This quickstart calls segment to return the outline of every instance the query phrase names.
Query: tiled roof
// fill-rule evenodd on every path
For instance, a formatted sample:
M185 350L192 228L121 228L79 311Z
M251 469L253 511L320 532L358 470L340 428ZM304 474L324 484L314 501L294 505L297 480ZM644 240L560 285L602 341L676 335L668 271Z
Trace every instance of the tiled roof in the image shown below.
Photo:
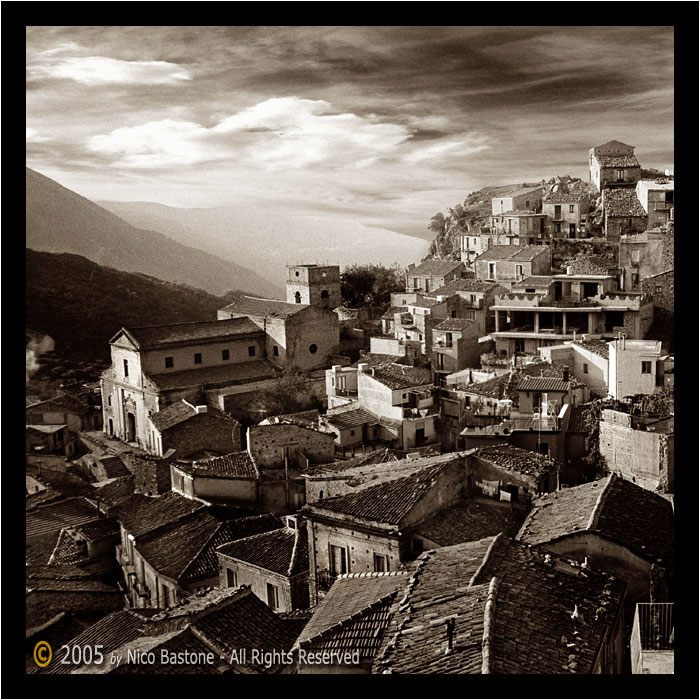
M340 460L330 463L316 465L312 465L308 468L304 470L304 475L313 477L331 475L342 474L344 471L368 465L379 464L387 462L395 462L397 458L393 451L389 447L379 450L360 455L346 460Z
M26 568L26 577L28 582L32 579L77 580L84 579L91 579L93 575L73 565L60 564L60 565L50 564L52 565L28 565Z
M142 497L137 500L133 508L124 509L121 515L121 522L127 532L134 537L138 538L158 528L175 522L195 512L206 508L204 503L186 498L174 492L169 492L161 496L153 498Z
M62 528L77 525L94 520L97 514L95 507L82 497L77 497L49 503L26 512L25 516L26 528L26 538L28 539L59 532Z
M170 527L164 529L143 541L137 543L138 551L158 573L178 581L206 579L216 575L218 570L216 548L226 542L279 527L280 519L272 514L266 514L248 517L222 522L221 518L213 515L211 509L195 513Z
M540 454L504 443L476 449L472 456L481 458L509 471L523 474L540 476L548 473L556 469L557 461Z
M428 297L424 297L419 300L415 302L408 304L408 307L425 308L430 309L444 302Z
M569 260L564 263L564 267L572 267L572 275L601 275L610 276L611 271L617 269L616 263L602 256L594 255L580 255L577 257Z
M117 506L128 501L134 494L134 476L125 476L96 487L94 494L102 501L107 503L112 506Z
M118 335L123 332L137 343L141 349L172 343L199 342L213 340L222 340L252 333L264 333L261 329L248 318L238 318L216 321L205 321L147 326L136 326L124 327L114 336L110 342L114 342Z
M609 150L616 149L620 152L624 152L632 149L633 151L635 147L629 145L624 143L617 140L612 140L593 148L593 152L597 155L601 149Z
M495 246L480 254L476 259L493 261L500 260L521 261L530 261L543 253L549 253L549 247L532 245L524 246L510 246L501 245Z
M409 307L405 306L401 307L392 306L380 317L383 319L393 319L396 313L403 313L407 311Z
M124 601L123 596L119 590L94 581L91 584L98 584L91 589L84 588L79 590L66 588L59 590L55 585L50 589L38 587L26 594L25 602L26 610L25 627L29 629L45 624L61 613L69 613L78 615L82 618L89 617L94 621L97 614L106 615L122 608Z
M534 186L532 187L521 187L516 189L497 196L491 199L499 199L515 197L535 192L540 194L542 191L542 186Z
M549 564L544 562L544 554L501 536L439 549L422 554L407 585L397 596L392 609L392 619L382 641L382 649L373 666L373 672L436 673L512 673L519 674L592 673L603 640L618 618L626 584L609 575L593 572L581 576L579 567L569 567L551 554ZM454 617L453 651L446 654L447 640L446 622ZM571 619L575 606L580 617Z
M450 296L460 291L465 292L485 293L497 287L499 283L473 279L475 278L460 278L449 282L430 293L433 296Z
M110 455L108 456L103 456L98 459L98 463L102 465L106 478L109 479L131 475L129 471L120 457L115 455Z
M630 188L613 188L603 190L603 208L606 216L615 217L646 217L647 214L637 197L635 190Z
M224 365L185 370L167 373L149 375L149 377L160 389L165 390L190 386L233 385L265 380L277 376L279 370L265 358L251 361Z
M179 461L173 464L179 469L194 476L199 476L227 478L260 479L260 473L250 454L246 451L240 451L218 457L192 462Z
M40 505L51 501L65 498L64 494L50 487L33 493L26 495L25 502L25 510L31 510Z
M308 553L308 538L305 526L293 531L285 526L278 529L251 536L227 543L217 548L217 552L221 555L248 563L284 576L291 576L308 571L309 566Z
M399 526L405 517L433 486L436 479L448 464L444 462L424 469L410 476L400 478L377 485L368 487L356 492L324 499L310 506L305 506L311 513L325 515L343 514L359 519Z
M340 429L343 429L370 423L376 423L380 420L371 413L362 408L356 408L351 410L334 414L327 415L322 418L324 422Z
M600 356L607 359L609 354L609 350L607 341L599 340L585 340L587 341L577 340L573 343Z
M60 394L60 395L46 400L27 405L25 409L28 413L35 412L39 412L36 410L47 405L55 405L68 410L69 412L81 413L85 410L86 406L78 399L68 394Z
M640 163L634 155L596 155L596 158L601 167L640 167Z
M463 331L475 323L476 323L476 319L451 318L446 319L436 326L436 330L455 331Z
M608 478L559 491L536 500L531 511L518 534L518 539L527 544L544 545L583 532L592 532L623 546L642 558L652 562L659 558L667 562L672 555L673 539L673 510L671 504L660 495L636 485L611 473Z
M376 380L382 384L393 390L404 389L432 384L432 379L430 370L422 368L396 364L391 362L373 365L371 376Z
M408 278L420 276L441 276L449 274L459 268L463 268L463 263L458 261L438 260L426 260L416 267L407 270Z
M309 307L309 305L303 304L290 303L282 301L247 296L240 298L222 309L224 311L249 315L250 316L279 318L286 319Z
M448 546L465 542L475 541L504 532L513 536L518 530L519 521L515 519L509 510L490 504L474 502L459 501L454 505L442 510L427 520L419 524L415 529L415 533L435 543L439 546Z
M511 285L511 288L515 289L526 288L541 288L548 287L555 280L550 276L530 276L520 281L516 282Z
M572 433L588 433L587 418L591 410L590 406L586 404L578 404L580 405L571 406L569 422L567 428L567 432Z
M80 647L100 645L103 655L107 656L120 646L138 637L142 630L147 620L155 611L151 609L138 609L122 610L111 613L98 622L88 628L70 641L71 645ZM63 674L71 673L77 666L72 663L69 656L69 663L62 663L62 656L56 654L49 665L38 671L38 673Z
M552 191L545 195L543 199L544 202L558 203L577 202L587 197L588 193L583 187L577 187L579 188L564 189L560 189L557 191Z
M29 424L25 425L26 432L40 436L47 434L53 434L66 428L67 424L34 424L36 425Z
M320 651L325 650L341 652L359 650L362 659L373 657L379 647L383 632L388 624L390 607L398 591L404 587L408 578L408 572L387 572L366 574L347 574L337 577L330 590L314 610L312 617L304 628L295 645L306 650Z
M504 387L508 380L508 374L494 377L483 382L478 382L467 385L463 390L468 393L498 399L503 398Z
M95 490L92 486L81 479L71 474L44 468L39 468L33 465L25 465L26 475L31 477L39 483L56 491L66 496L73 496L86 495L91 493Z
M259 424L283 424L298 425L309 428L316 429L318 428L320 413L318 409L298 412L294 413L269 416Z
M570 383L558 377L551 377L523 376L519 381L517 385L517 390L522 391L562 392L568 392L570 388Z
M162 432L183 422L197 415L203 415L215 417L230 423L236 423L235 419L217 408L207 406L206 410L203 414L199 414L195 407L183 400L181 400L151 415L150 420L157 429Z
M120 532L119 520L115 517L103 517L71 528L88 542L96 542L107 537L109 537Z
M60 532L56 546L48 562L49 564L70 565L78 565L88 560L88 555L87 542L75 539L71 536L68 527Z

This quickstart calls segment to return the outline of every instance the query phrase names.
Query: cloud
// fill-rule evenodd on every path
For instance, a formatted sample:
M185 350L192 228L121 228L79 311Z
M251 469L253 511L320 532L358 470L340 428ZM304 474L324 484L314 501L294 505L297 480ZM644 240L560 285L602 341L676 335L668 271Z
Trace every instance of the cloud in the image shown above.
M49 137L41 136L37 130L29 127L26 127L26 142L32 143L36 143L48 141L53 140Z
M429 161L441 161L445 159L453 160L467 157L468 156L492 148L485 141L485 137L478 137L467 137L462 140L445 140L439 141L428 146L417 148L404 156L403 160L410 163L419 163Z
M63 55L67 53L78 53L83 49L77 44L69 42L39 53L36 59L29 67L30 77L34 79L48 78L59 79L66 79L89 85L122 84L148 84L153 85L170 84L192 80L188 71L177 64L164 61L136 61L124 60L103 56L87 56Z

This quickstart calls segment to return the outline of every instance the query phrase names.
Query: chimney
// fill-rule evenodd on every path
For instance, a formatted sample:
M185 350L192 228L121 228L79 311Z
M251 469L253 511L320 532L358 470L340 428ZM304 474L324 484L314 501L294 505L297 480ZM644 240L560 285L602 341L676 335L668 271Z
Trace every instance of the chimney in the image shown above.
M566 364L563 368L563 380L566 382L570 381L569 380L569 368Z
M199 414L203 413L207 413L208 407L205 405L197 405L195 408L196 412Z
M569 275L573 275L573 266L570 265L566 267L566 274Z
M447 620L446 624L447 634L447 646L445 650L445 654L449 654L452 653L454 646L454 634L456 622L454 617L452 617Z

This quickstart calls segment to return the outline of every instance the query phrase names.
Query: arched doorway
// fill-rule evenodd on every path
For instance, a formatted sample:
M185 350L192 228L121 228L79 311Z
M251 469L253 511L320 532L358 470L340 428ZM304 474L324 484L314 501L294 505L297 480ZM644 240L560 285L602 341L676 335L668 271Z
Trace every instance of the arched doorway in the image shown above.
M136 423L134 414L128 411L127 416L127 442L134 442L136 439Z
M299 291L298 291L294 293L295 303L301 303L301 295Z

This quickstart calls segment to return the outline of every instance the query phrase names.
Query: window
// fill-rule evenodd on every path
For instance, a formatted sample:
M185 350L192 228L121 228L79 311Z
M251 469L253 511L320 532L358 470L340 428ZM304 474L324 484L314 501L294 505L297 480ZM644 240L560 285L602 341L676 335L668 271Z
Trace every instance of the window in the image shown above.
M488 263L488 275L489 279L495 279L496 267L495 263Z
M324 492L325 491L321 490L319 492L319 500L322 500L324 497Z
M447 345L452 343L452 333L446 333L446 337L445 335Z
M124 377L128 377L129 375L128 360L124 359L123 362Z
M226 571L227 587L237 587L238 583L237 582L237 572L231 569L227 568Z
M329 566L331 575L336 576L344 573L348 573L347 558L347 553L344 547L333 545L329 545Z
M273 356L279 356L279 349L277 345L273 346Z
M452 310L454 311L451 311L451 316L452 318L456 318L456 314L457 314L456 310Z
M530 205L530 201L528 200L526 200L525 203L525 208L528 209L529 209Z
M108 405L111 406L112 406L112 399L111 395L109 396L108 397ZM660 287L659 290L660 292Z
M641 262L640 261L640 251L638 250L633 250L632 253L632 262L637 263Z
M194 364L202 364L202 354L200 353L195 353L194 356Z
M173 368L174 366L174 359L172 356L168 356L166 357L165 358L165 368Z
M665 194L665 202L672 203L674 202L674 192L672 191L666 191Z
M515 273L517 277L522 277L523 275L523 266L521 265L515 265Z
M248 355L251 356L251 357L256 355L256 346L249 346L248 349Z
M642 365L641 373L644 374L652 374L652 362L650 361L642 361L641 365Z
M268 604L271 609L276 610L279 608L279 601L278 588L272 584L267 583L267 600Z
M387 555L380 555L375 553L373 554L374 566L374 572L384 572L389 570L389 564Z
M230 360L230 350L228 349L223 349L222 352L222 361L226 361Z
M301 303L301 296L300 292L296 291L294 295L295 299L295 303Z
M655 288L655 292L656 294L660 294L662 291L662 286L660 285L656 285ZM110 398L110 406L111 404L111 396Z
M555 232L557 233L561 233L561 224L559 223L555 223Z
M575 205L569 205L569 213L575 213Z
M617 169L616 172L616 177L618 181L623 181L625 176L625 170L623 169Z
M295 274L296 277L299 277L300 275L299 271L296 271Z
M329 294L328 290L324 290L326 289L322 290L320 295L321 299L327 299L329 298Z
M351 430L350 433L351 436L354 436L355 435L355 431L353 430Z
M588 365L587 363L583 363L583 372L584 374L588 374Z
M295 518L288 518L286 519L287 525L287 527L291 529L297 529L297 525L296 520Z
M316 353L318 349L316 344L311 344L309 347L309 352L312 354Z
M169 592L167 587L165 584L161 584L161 607L168 607L169 603Z
M422 334L419 334L419 341L422 341L423 339L423 338Z

